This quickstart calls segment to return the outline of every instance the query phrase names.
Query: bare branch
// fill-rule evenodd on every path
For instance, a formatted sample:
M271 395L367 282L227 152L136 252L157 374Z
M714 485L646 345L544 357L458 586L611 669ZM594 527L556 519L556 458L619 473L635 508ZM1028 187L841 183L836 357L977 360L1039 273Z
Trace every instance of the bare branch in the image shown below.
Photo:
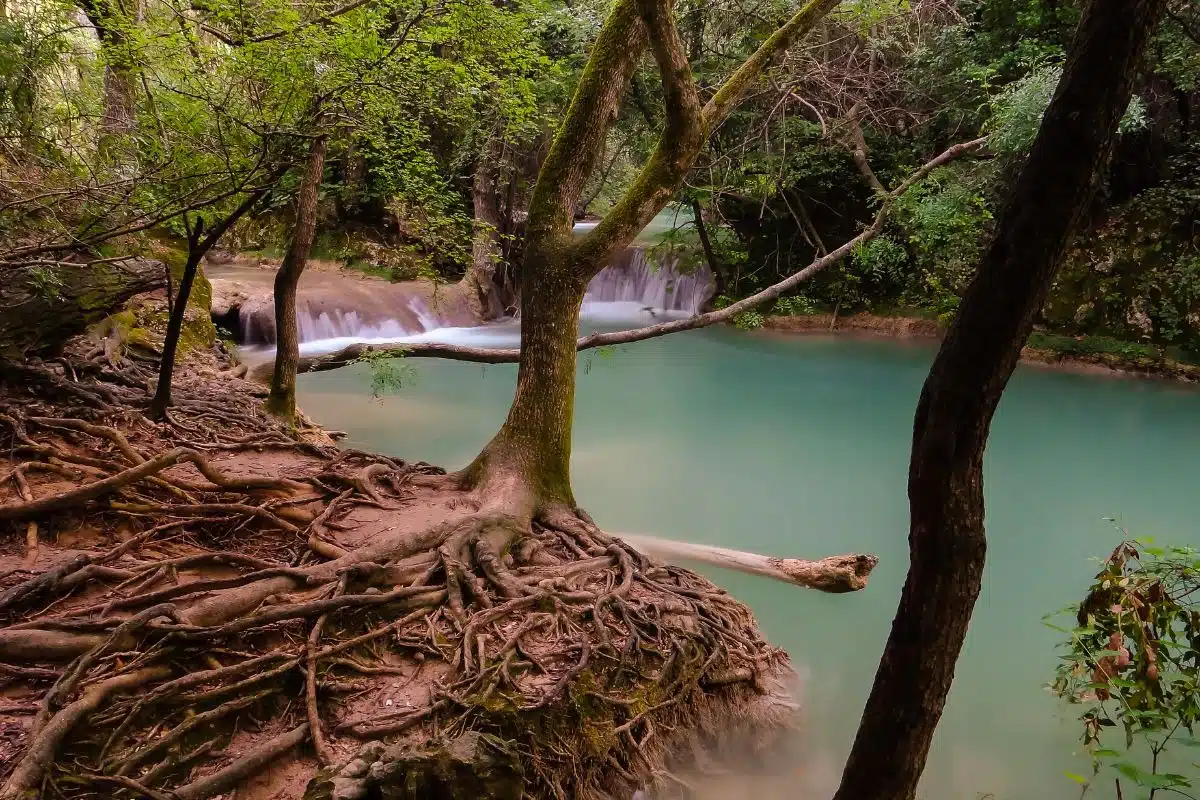
M739 101L746 90L762 73L777 56L786 50L795 41L810 32L822 18L836 7L842 0L810 0L787 23L772 34L758 49L725 83L704 107L704 123L706 132L710 133L716 129Z

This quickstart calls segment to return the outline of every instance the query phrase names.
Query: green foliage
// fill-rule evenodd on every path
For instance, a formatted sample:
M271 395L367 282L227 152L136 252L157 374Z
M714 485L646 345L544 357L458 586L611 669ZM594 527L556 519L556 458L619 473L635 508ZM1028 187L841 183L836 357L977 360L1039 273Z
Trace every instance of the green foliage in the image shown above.
M372 396L378 400L388 394L394 394L415 383L417 376L416 368L410 364L402 357L398 355L395 349L385 351L367 350L352 363L367 364L370 374Z
M1158 547L1150 539L1131 540L1123 529L1124 540L1101 564L1101 568L1081 605L1067 609L1075 618L1065 627L1048 618L1047 624L1065 635L1063 655L1051 688L1059 696L1078 708L1083 741L1092 760L1092 777L1071 776L1087 788L1102 778L1107 786L1113 778L1147 790L1149 799L1165 789L1177 793L1195 786L1193 777L1165 769L1165 752L1199 744L1192 736L1200 715L1200 608L1195 597L1200 588L1200 552L1190 547ZM1190 762L1197 754L1184 751L1181 757Z
M54 300L60 297L63 284L60 275L52 269L42 266L32 266L25 269L27 285L34 294L46 300Z
M860 243L853 252L853 261L856 268L865 276L878 282L891 281L895 282L903 279L909 260L909 255L904 246L887 236L879 236L865 243Z
M784 316L805 316L819 313L820 308L816 301L804 295L794 295L796 296L778 298L775 302L773 309L773 314Z
M1065 335L1036 332L1030 335L1027 343L1030 348L1047 350L1064 355L1084 356L1111 355L1127 360L1150 359L1157 359L1161 357L1159 349L1149 344L1127 341L1108 336L1096 335L1074 337Z
M762 327L765 322L764 315L755 310L750 310L738 313L732 319L734 325L741 330L754 330Z
M1062 74L1061 66L1045 65L1036 68L1023 77L1003 88L991 102L991 118L985 127L988 134L988 146L996 152L1004 155L1023 154L1031 147L1038 131L1043 116Z

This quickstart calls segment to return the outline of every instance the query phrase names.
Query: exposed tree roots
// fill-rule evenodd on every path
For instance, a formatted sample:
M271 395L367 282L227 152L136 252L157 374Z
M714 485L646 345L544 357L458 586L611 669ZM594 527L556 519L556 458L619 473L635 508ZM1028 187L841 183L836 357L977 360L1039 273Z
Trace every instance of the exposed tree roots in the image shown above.
M0 676L16 712L0 711L0 797L205 799L227 792L286 754L312 764L306 797L420 796L440 785L481 797L506 797L507 786L537 797L627 797L646 784L683 791L672 774L734 739L752 750L788 723L791 710L778 683L790 673L786 655L763 641L747 608L702 577L682 568L658 565L570 509L523 519L475 496L444 503L442 518L418 525L408 516L434 467L294 440L260 413L249 384L180 386L168 423L150 423L140 413L148 401L140 368L64 362L20 366L23 381L0 389L0 444L11 459L0 486L0 553L17 552L20 567L0 573ZM255 458L274 451L284 454L287 478L263 476ZM46 546L32 561L26 558L30 521ZM82 529L93 535L86 543L63 544Z

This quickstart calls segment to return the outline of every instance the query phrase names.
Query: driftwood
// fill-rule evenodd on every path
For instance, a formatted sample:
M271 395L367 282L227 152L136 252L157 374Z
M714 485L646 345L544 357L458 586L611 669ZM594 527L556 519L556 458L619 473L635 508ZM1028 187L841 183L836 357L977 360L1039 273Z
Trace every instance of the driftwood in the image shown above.
M614 534L647 555L667 561L685 560L720 567L832 593L841 593L861 590L866 586L871 572L878 563L877 556L861 554L838 555L815 561L767 556L708 545L689 543L636 535Z
M64 342L117 309L132 296L165 286L165 267L161 261L139 258L122 258L83 263L50 261L16 265L0 265L0 352L25 355L56 350Z

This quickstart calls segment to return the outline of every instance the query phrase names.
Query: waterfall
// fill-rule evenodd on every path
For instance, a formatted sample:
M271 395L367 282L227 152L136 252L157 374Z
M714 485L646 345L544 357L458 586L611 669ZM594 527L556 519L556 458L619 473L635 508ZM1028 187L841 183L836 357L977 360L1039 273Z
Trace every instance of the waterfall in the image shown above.
M585 300L590 303L637 303L641 308L696 315L714 291L713 276L705 264L686 274L677 271L672 262L659 266L647 260L645 248L628 247L615 262L602 270L589 284Z
M464 303L457 296L431 294L429 288L347 279L302 288L297 301L297 324L300 343L354 341L397 341L444 328L471 324L472 318ZM241 297L234 291L230 300L219 296L226 290L225 283L217 278L214 282L214 317L218 323L231 330L239 342L250 345L273 345L277 340L273 302L265 287L257 292L248 292L240 285Z
M310 351L358 342L379 343L462 335L464 330L480 326L463 293L457 286L434 287L423 283L390 283L351 277L332 272L311 271L304 274L297 299L297 321L300 344ZM703 265L686 274L676 268L672 259L662 266L651 263L642 247L627 248L614 262L598 273L588 286L582 317L588 324L606 326L639 325L667 318L679 318L696 315L715 290L711 272ZM273 346L277 340L269 272L242 268L213 269L213 319L231 331L241 344ZM515 320L509 318L478 329L477 334L511 340L515 329Z

